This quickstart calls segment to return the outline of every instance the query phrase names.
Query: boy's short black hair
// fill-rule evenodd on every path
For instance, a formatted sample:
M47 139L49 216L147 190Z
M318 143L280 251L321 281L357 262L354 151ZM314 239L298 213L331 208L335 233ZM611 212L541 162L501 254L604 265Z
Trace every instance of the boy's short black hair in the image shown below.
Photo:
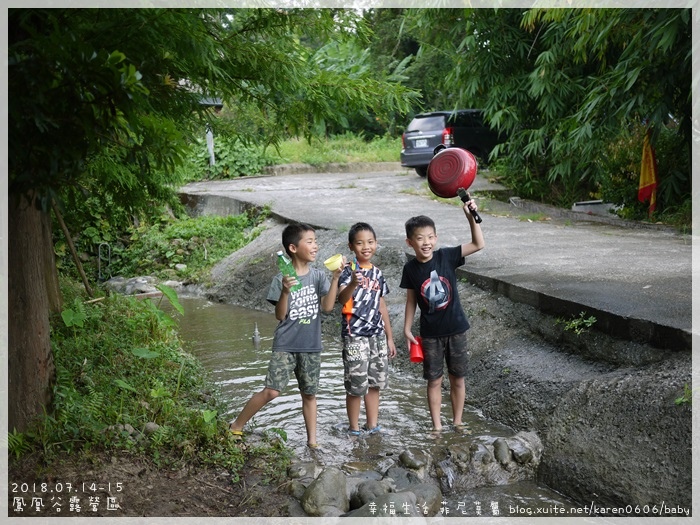
M289 249L290 245L298 245L304 233L310 231L316 231L313 227L305 223L298 222L294 222L287 225L282 232L282 243L287 254L291 257L292 253Z
M372 236L376 239L376 234L374 230L368 223L362 222L355 223L350 229L348 236L348 240L351 245L354 241L355 237L360 231L367 231L371 232Z
M406 221L405 225L406 235L407 238L411 238L415 230L419 228L426 227L432 227L436 231L435 223L432 219L424 215L421 215L412 217Z

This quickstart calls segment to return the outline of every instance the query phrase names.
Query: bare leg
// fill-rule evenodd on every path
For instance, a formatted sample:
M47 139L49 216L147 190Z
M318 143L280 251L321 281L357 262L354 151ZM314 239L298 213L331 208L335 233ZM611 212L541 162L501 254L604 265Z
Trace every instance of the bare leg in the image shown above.
M367 393L364 398L365 407L367 422L367 429L372 429L378 426L380 392L378 388L369 388Z
M279 395L279 391L265 387L263 390L253 395L246 404L236 420L231 423L229 427L230 430L242 431L246 423L260 410L268 403L274 399Z
M450 396L453 413L453 424L457 426L462 424L462 417L465 401L465 381L463 377L459 378L451 375L449 375L450 387Z
M442 398L442 377L428 381L427 390L427 396L429 408L434 430L441 430L441 417L440 417Z
M362 398L358 396L353 396L349 394L346 394L346 406L349 423L349 430L359 430L359 417L361 408L361 404Z
M315 395L301 394L302 400L302 411L305 423L307 434L307 445L316 445L317 402Z

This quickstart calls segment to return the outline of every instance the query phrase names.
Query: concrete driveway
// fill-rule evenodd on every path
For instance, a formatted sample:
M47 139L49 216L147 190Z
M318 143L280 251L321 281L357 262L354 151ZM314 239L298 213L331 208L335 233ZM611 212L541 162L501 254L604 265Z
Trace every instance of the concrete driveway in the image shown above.
M553 217L549 220L529 220L509 204L493 202L480 210L486 247L480 252L468 258L462 273L480 287L498 292L516 301L527 303L553 315L572 316L584 311L598 319L596 327L618 337L675 350L690 350L692 327L692 260L691 238L666 229L642 229L589 221L584 213L578 219ZM276 175L187 184L181 190L182 200L198 213L223 215L240 212L248 206L268 206L280 219L307 222L318 228L345 230L360 219L373 225L381 243L405 247L404 223L409 217L420 214L428 215L436 221L440 244L444 246L470 241L468 224L456 197L453 203L432 199L425 180L407 169L388 171ZM501 189L499 185L490 183L478 175L470 190L476 196Z

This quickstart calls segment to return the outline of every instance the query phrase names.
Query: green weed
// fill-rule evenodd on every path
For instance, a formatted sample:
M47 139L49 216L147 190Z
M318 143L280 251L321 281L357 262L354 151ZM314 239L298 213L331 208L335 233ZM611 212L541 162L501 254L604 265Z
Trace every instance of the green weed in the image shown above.
M693 389L686 383L684 386L683 394L679 397L675 399L675 404L678 405L688 404L692 404L692 399Z
M534 213L530 214L521 215L518 219L522 222L537 222L549 220L549 216L543 213Z
M577 335L581 335L589 330L597 321L595 316L586 317L585 312L580 312L579 317L574 317L568 320L560 318L556 319L556 324L564 324L564 330L573 332Z

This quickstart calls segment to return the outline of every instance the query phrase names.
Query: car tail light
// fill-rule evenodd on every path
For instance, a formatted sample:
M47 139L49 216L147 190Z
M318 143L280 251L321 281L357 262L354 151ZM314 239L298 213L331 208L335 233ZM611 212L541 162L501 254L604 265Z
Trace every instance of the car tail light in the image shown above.
M449 146L453 145L454 141L453 140L453 132L452 128L446 128L443 130L442 137L442 142L445 146L449 147Z
M401 136L402 143L402 147L404 150L406 146L405 139L405 134L404 132Z

